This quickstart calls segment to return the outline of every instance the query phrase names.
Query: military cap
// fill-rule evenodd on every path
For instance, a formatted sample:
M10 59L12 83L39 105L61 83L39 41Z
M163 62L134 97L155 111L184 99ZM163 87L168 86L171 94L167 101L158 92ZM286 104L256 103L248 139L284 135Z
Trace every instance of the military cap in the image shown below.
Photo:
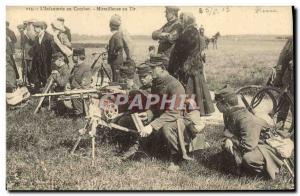
M59 58L64 58L64 56L61 52L57 52L52 55L52 60L54 60L54 61L58 59Z
M115 14L111 16L110 20L110 24L117 27L121 25L121 17L119 15Z
M33 26L36 27L44 28L44 24L45 26L44 22L41 21L37 21L33 23Z
M120 69L120 74L121 78L126 79L132 79L134 78L135 68L132 66L121 66Z
M142 77L152 73L152 69L147 65L145 64L143 64L138 67L137 68L137 73L139 76L143 76Z
M124 63L124 66L128 66L129 68L129 66L134 67L137 65L135 63L132 59L128 59L130 60L126 60Z
M167 56L160 54L156 54L158 55L154 55L150 57L150 60L146 61L145 64L149 65L151 67L159 66L163 65L166 66L169 60Z
M25 25L23 24L21 24L16 27L19 29L24 29L25 27Z
M237 98L237 96L233 88L228 85L226 85L224 86L220 89L215 92L215 100L218 101L225 101L229 99L230 98L235 98L233 97Z
M30 19L32 20L26 20L22 23L25 25L33 23L37 22L36 21L35 19Z
M62 17L58 17L57 20L63 22L66 20Z
M181 9L176 6L166 6L166 11L171 12L172 12L179 13L177 12Z
M83 48L74 48L73 51L73 56L77 56L81 55L85 56L85 49Z

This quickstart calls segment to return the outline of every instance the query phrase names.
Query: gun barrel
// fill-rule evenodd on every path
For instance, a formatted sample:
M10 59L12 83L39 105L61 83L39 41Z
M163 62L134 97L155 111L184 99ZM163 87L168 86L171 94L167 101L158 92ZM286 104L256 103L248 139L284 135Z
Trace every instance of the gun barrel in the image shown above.
M64 95L65 96L74 95L79 94L77 95L83 94L96 93L99 91L96 89L88 89L86 90L74 90L61 92L49 93L41 93L32 95L32 97L38 97L53 96L60 96Z

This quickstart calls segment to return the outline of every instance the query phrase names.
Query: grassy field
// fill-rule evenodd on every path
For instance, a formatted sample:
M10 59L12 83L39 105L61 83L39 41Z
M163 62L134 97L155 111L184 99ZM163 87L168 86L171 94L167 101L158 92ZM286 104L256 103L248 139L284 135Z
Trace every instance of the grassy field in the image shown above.
M125 162L120 162L116 155L117 151L116 145L112 142L110 137L101 137L97 139L96 158L93 165L91 158L91 140L85 139L80 145L76 156L71 156L70 151L78 135L77 130L85 124L83 119L72 119L64 117L59 117L48 111L41 112L37 115L32 115L37 101L31 101L29 105L18 110L7 110L7 131L6 135L7 145L7 190L14 190L290 190L294 188L293 180L289 180L285 170L281 170L281 176L274 181L267 180L257 177L237 176L231 173L236 169L230 164L225 164L225 160L220 156L223 125L208 122L205 131L206 137L211 147L203 151L199 151L194 154L196 161L182 163L180 171L176 172L167 171L168 162L159 156L152 157L142 153L137 160L132 160ZM238 87L249 84L263 84L271 67L276 63L279 53L284 43L283 41L248 41L220 40L218 50L208 49L207 54L207 61L206 68L207 78L211 91L225 83ZM151 40L144 44L140 44L137 48L140 53L138 61L142 61L146 56L147 47ZM89 55L92 50L88 50Z

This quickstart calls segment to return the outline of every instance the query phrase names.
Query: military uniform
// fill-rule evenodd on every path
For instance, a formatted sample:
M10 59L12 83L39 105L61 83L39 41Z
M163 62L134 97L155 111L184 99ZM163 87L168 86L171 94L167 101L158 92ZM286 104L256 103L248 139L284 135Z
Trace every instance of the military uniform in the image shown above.
M75 64L71 72L70 77L70 81L69 79L71 89L85 89L89 88L92 81L91 73L89 65L88 67L84 62L80 64ZM75 115L80 115L84 113L84 102L80 99L72 99L72 103L74 110ZM85 55L85 50L82 48L78 48L80 49L74 49L73 52L73 56Z
M281 159L277 154L275 150L267 144L264 139L264 135L269 127L269 126L265 120L261 119L249 112L246 108L237 106L233 106L223 115L225 127L225 133L224 131L225 138L230 139L233 143L235 152L233 157L237 163L244 167L246 172L254 174L261 173L266 173L273 179L275 179L275 174L278 173L280 168L283 163ZM237 95L235 94L233 89L228 86L216 92L216 101L219 102L225 101L233 97L237 99Z
M113 15L110 21L110 25L114 26L116 30L113 30L113 34L110 39L108 45L108 62L111 66L113 78L113 82L119 82L120 76L120 66L122 66L124 62L123 55L123 50L126 54L127 59L130 59L130 53L128 43L124 40L123 33L123 32L119 30L119 26L121 25L121 20L120 16L116 15Z
M173 19L173 20L168 22L163 26L159 29L153 32L152 35L152 39L155 40L159 40L158 53L159 54L163 54L169 57L174 44L182 30L182 26L178 20L179 19ZM179 10L179 9L175 7L166 7L166 10L176 12L180 11ZM162 37L161 36L162 32L163 33L167 33L170 35Z
M273 81L274 85L274 86L278 87L283 90L287 89L287 90L292 96L294 99L294 75L293 71L294 67L293 56L293 39L291 36L286 43L280 54L276 67L275 66L276 72L276 76ZM290 106L290 105L288 100L283 100L283 105L278 113L278 115L277 122L284 121L286 120Z

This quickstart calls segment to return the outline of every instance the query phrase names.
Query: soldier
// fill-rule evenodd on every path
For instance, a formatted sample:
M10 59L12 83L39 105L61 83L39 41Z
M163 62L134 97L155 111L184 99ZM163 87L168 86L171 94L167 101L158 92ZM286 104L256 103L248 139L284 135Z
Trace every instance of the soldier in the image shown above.
M52 71L50 76L49 79L53 79L54 82L53 83L52 87L51 87L54 92L63 92L69 80L70 74L69 66L68 65L65 61L64 55L60 52L59 52L52 54ZM63 111L65 107L64 106L63 102L61 102L57 101L57 97L53 97L52 100L51 105L52 103L51 108L55 109L55 111L60 112L58 111Z
M271 146L267 145L264 139L269 127L266 121L257 117L251 113L244 107L239 106L238 102L238 98L234 91L231 87L226 85L223 88L216 92L215 97L217 107L219 111L223 113L224 125L225 123L224 133L225 137L224 144L225 149L235 161L238 167L244 169L242 170L249 174L268 174L273 179L275 179L275 174L279 172L279 169L283 163L278 154Z
M124 62L124 66L120 67L120 83L122 83L126 84L125 89L131 91L129 90L133 90L138 89L138 85L134 82L135 70L135 65L134 61L130 60Z
M108 48L108 62L110 65L112 70L113 82L119 82L120 76L120 66L122 66L124 62L123 55L123 50L126 54L126 60L130 60L131 56L128 43L125 41L123 33L120 28L121 22L121 18L120 16L115 14L111 17L110 22L110 29L113 34L110 39L109 41Z
M276 71L276 75L273 82L273 85L283 90L287 90L291 95L293 98L294 94L294 84L293 71L294 67L293 58L293 39L291 36L287 41L285 45L280 54L276 67L275 66ZM286 121L290 107L289 101L287 100L283 100L283 104L280 109L278 113L277 122L282 122L282 127L284 127L284 122Z
M174 6L166 6L165 17L166 15L167 23L163 26L157 30L152 33L152 39L155 40L159 40L158 53L159 54L163 54L169 57L174 44L182 30L182 26L178 20L178 14L179 8Z
M85 49L83 48L76 48L74 49L73 50L73 57L74 66L71 72L70 77L70 81L69 79L71 89L86 89L90 87L92 81L91 80L91 73L90 68L89 66L85 64ZM85 109L84 102L82 99L72 99L72 104L74 111L74 115L77 116L81 116L85 114L84 107Z
M72 40L72 38L70 29L66 26L65 27L64 21L65 23L65 19L62 17L58 17L57 20L58 21L61 23L65 30L64 33L66 34L69 41L70 43Z
M55 79L54 80L54 87L55 85L54 91L56 92L60 92L65 90L65 86L66 86L69 80L70 75L70 71L68 65L65 61L64 56L61 52L57 52L52 55L52 66L51 78Z
M179 168L178 163L183 159L190 160L190 157L187 156L184 142L190 139L188 134L185 128L185 124L182 116L183 112L181 108L178 108L185 94L184 88L180 82L168 73L165 69L166 59L164 59L159 56L155 56L145 63L152 68L152 78L153 78L151 90L151 94L162 96L163 95L167 95L170 97L175 96L174 101L173 107L170 106L173 104L167 105L163 108L154 106L145 112L139 113L139 117L143 120L150 122L150 124L144 127L140 134L141 134L141 137L148 137L152 132L156 135L162 134L167 144L169 151L169 157L171 161L170 166L167 168L170 170L178 170ZM198 150L200 148L190 148L190 153L194 150ZM192 142L196 143L198 142L193 141L198 139L196 136ZM181 157L177 156L181 154Z
M144 64L140 65L142 66L137 67L137 74L138 74L141 85L140 89L150 93L151 91L152 81L153 79L151 73L152 75L152 70L148 65Z

